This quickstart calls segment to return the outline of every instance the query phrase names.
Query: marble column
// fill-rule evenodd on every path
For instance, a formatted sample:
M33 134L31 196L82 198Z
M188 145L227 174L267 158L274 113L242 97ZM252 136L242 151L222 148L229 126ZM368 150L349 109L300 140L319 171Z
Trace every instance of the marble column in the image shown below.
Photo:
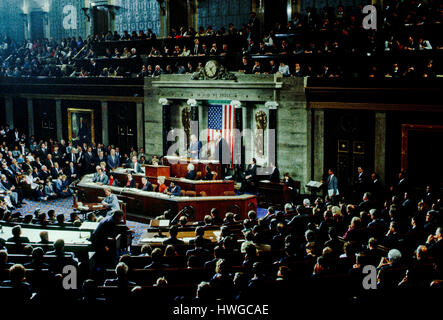
M104 145L108 145L109 144L108 123L108 102L106 101L102 101L101 104L101 112L102 118L101 116L102 122L102 142Z
M136 116L137 136L137 147L140 148L144 147L144 137L143 118L143 103L137 103L136 106Z
M159 102L162 106L162 139L163 151L163 155L167 155L167 154L170 144L167 139L168 135L169 130L170 132L171 126L171 118L170 105L170 101L165 98L161 98L160 97Z
M311 178L314 180L319 181L322 177L324 173L324 121L325 115L324 110L314 110L314 120L313 127L314 125L313 139L314 143L312 147L313 147L313 164L314 168L313 172L314 176Z
M188 98L187 103L190 107L190 134L196 136L198 140L199 138L199 111L198 102L194 99L189 99Z
M374 168L379 177L382 182L385 182L386 172L386 133L387 125L386 112L375 112L375 135L374 148Z
M235 143L234 148L234 154L233 161L236 166L240 166L244 163L245 159L244 152L244 143L242 134L243 130L243 113L241 101L235 100L231 101L231 105L234 106L235 113L234 115L235 123L234 127L236 131L235 130L235 135L234 139Z
M6 97L5 100L5 114L6 124L11 128L15 127L14 126L14 122L13 105L13 101L12 97Z
M27 99L27 104L28 122L28 136L30 137L34 135L35 134L34 125L34 115L33 100L31 99Z
M59 142L62 138L63 140L63 128L62 113L61 100L56 100L56 129L57 139Z
M277 145L277 113L278 103L274 101L269 101L264 104L269 110L268 124L268 128L266 136L267 136L267 164L269 167L271 163L277 164L277 149L276 151Z

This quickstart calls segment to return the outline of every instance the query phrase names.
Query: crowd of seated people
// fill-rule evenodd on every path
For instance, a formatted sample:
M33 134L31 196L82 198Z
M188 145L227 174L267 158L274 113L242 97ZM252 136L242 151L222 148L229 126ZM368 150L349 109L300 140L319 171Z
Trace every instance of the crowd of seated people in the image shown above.
M172 28L166 39L158 40L152 30L118 34L109 32L89 37L84 41L81 37L64 39L58 43L52 39L39 40L35 42L27 41L20 46L6 36L1 39L0 60L2 64L0 75L10 77L30 76L121 77L127 76L154 77L164 73L191 73L201 70L203 56L226 57L226 63L229 69L249 73L281 73L285 76L305 76L327 78L340 78L346 75L358 73L370 78L388 77L427 78L433 77L440 72L440 66L435 66L433 54L443 49L443 44L439 36L442 20L442 9L438 2L402 1L392 0L384 3L382 12L377 15L383 22L379 24L377 31L363 29L362 22L365 15L362 11L363 7L345 7L341 5L319 9L307 7L304 12L298 13L285 25L278 23L272 28L260 33L256 14L252 12L249 22L237 29L233 24L214 30L211 25L205 29L202 25L197 31L190 27ZM351 55L367 59L367 69L345 68L348 59L324 62L325 57L346 57ZM127 67L117 65L97 67L96 59L132 59L136 71L127 72ZM426 56L419 60L415 55L402 60L403 53L420 52ZM148 46L133 47L134 41L150 41ZM98 55L97 45L104 42L106 50ZM80 66L74 63L80 59L91 62ZM392 64L398 65L398 72L393 75ZM286 66L283 74L279 68L282 61ZM138 59L141 55L146 56L147 63ZM172 64L167 58L180 58ZM132 41L129 46L124 45L124 41ZM385 56L390 58L391 64L384 60ZM316 59L320 55L324 58Z
M286 203L283 211L270 207L264 217L258 219L255 211L250 211L247 218L242 220L240 215L228 212L221 220L221 214L215 207L202 221L190 222L183 216L169 230L169 236L158 244L132 246L130 253L123 255L101 273L89 273L83 280L89 291L78 290L78 294L73 296L57 291L57 284L53 282L51 289L62 295L65 302L84 302L91 299L95 302L105 303L117 298L146 299L145 294L158 287L171 290L167 301L161 302L202 303L224 302L235 303L265 301L270 302L282 298L281 288L292 288L294 294L304 295L315 294L316 302L334 299L333 290L342 293L336 297L342 302L350 295L354 299L365 299L362 281L365 266L370 265L376 267L376 285L378 294L407 291L433 288L441 288L443 277L442 261L443 245L441 206L441 194L428 187L421 193L414 193L402 183L375 195L363 188L362 202L348 202L343 199L317 198L312 205L310 199L304 199L303 204ZM31 293L39 291L24 278L23 265L8 263L7 251L0 251L0 266L9 270L10 278L2 285L16 287L26 286ZM179 238L179 232L195 230L195 237L187 244ZM211 230L220 230L220 237L215 243L204 237ZM114 290L115 297L106 294L108 288ZM153 304L156 299L150 295L150 300L141 300ZM183 294L179 290L184 287L191 289ZM17 268L21 270L20 279L16 279ZM16 239L20 239L20 233L17 229Z
M141 164L148 163L142 147L138 152L133 148L126 154L121 154L119 148L110 145L106 147L99 143L95 144L82 144L78 141L58 141L51 139L45 141L39 140L33 136L28 137L17 129L10 129L8 125L0 127L0 204L1 210L13 213L15 209L20 208L26 199L45 202L53 199L70 197L74 194L75 184L84 174L96 172L94 176L94 181L105 185L118 186L118 181L113 177L111 170L119 166L123 166L133 170L137 173L141 172ZM154 163L159 161L158 157L154 157L149 163ZM145 189L151 189L146 184Z

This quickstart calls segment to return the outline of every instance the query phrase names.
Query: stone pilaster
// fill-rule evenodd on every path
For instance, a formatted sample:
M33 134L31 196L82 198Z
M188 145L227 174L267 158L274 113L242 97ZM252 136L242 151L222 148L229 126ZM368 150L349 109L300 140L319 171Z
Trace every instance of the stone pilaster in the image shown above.
M107 101L103 101L101 102L102 128L102 142L104 145L108 145L109 141L109 137L108 132L109 131L108 124L108 103Z
M387 125L386 112L375 112L375 126L374 161L374 168L379 177L383 183L386 181L386 131Z

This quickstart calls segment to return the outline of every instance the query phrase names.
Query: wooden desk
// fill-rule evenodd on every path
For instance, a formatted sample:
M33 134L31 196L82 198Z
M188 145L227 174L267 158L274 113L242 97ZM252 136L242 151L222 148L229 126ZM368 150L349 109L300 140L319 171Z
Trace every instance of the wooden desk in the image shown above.
M148 177L156 177L163 176L167 178L171 177L170 176L170 167L168 166L163 166L159 165L159 166L150 165L146 165L144 166L145 170L145 175Z
M59 239L63 239L66 245L82 245L89 246L90 242L87 240L91 234L91 230L57 230L46 228L27 228L22 226L22 236L29 238L30 242L34 243L38 243L41 239L40 238L40 232L44 231L48 232L49 241L54 242ZM3 225L2 227L3 233L0 233L0 238L6 240L12 237L12 226Z
M161 244L163 241L169 237L169 232L161 232L165 237L162 238L156 237L158 234L158 232L153 232L147 231L149 232L144 232L140 238L139 243ZM191 239L195 239L195 231L179 231L177 237L178 239L183 240L185 244L188 244ZM210 242L216 243L219 239L221 232L220 230L205 230L204 238L212 241Z
M192 221L202 221L205 215L209 214L211 209L215 207L219 209L220 215L223 216L227 212L231 212L240 214L241 218L246 218L248 210L256 210L257 206L257 197L252 195L228 196L219 197L215 196L199 197L173 197L155 192L142 191L138 189L134 189L115 187L110 187L113 192L120 199L127 203L127 211L130 213L136 213L150 218L155 217L161 214L166 210L171 209L173 214L177 214L181 210L187 206L193 206L196 215ZM99 196L104 196L104 189L109 186L101 186L92 182L92 174L83 177L77 186L80 191L79 196L83 202L97 202Z
M203 160L187 158L175 157L165 156L163 162L164 160L164 165L167 165L171 167L171 177L179 177L184 178L188 172L187 167L191 162L194 166L196 172L200 171L203 177L206 173L206 166L210 167L211 171L217 172L217 177L221 177L221 169L220 162L215 160Z
M190 191L195 191L198 197L201 191L205 191L208 196L224 196L224 192L229 191L234 192L234 180L213 180L209 181L201 180L189 180L181 178L171 178L173 177L165 179L165 183L168 187L171 181L172 181L177 185L183 190ZM123 170L113 171L115 176L121 185L125 185L127 181L127 174ZM141 179L145 176L142 174L132 174L133 178L140 187L142 183ZM157 178L149 176L148 179L150 183L158 185Z
M293 202L292 196L292 192L285 183L277 183L271 182L267 180L263 180L258 182L258 187L259 197L263 197L263 200L269 205L273 205L283 207L285 203ZM298 191L300 188L300 181L295 181Z
M107 207L101 203L79 203L81 204L77 203L73 205L73 208L77 210L83 212L81 213L86 213L97 210L107 210Z

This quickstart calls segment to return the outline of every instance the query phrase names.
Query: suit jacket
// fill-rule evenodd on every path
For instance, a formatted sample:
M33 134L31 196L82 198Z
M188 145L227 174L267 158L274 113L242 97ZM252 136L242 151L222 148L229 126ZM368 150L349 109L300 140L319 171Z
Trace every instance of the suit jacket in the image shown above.
M117 210L120 210L120 207L117 196L115 194L111 194L110 196L104 198L102 202L102 204L105 204L109 210L108 213L110 213Z
M23 163L22 164L23 173L24 171L25 173L29 171L30 170L32 170L32 168L31 164L28 164L25 162Z
M198 159L200 155L200 151L202 147L202 143L201 141L197 141L195 142L191 142L189 147L190 157L194 159Z
M153 187L151 183L148 180L146 184L147 185L142 186L141 190L144 191L153 191Z
M84 159L85 163L87 166L91 166L96 164L96 160L93 152L91 150L91 154L90 155L87 151L84 155Z
M327 180L327 189L330 190L334 190L332 191L336 194L334 195L338 195L338 180L336 176L334 175L330 175Z
M94 179L94 180L92 181L101 183L105 184L108 184L109 180L108 176L107 175L103 173L102 175L97 175Z
M207 171L203 179L204 180L211 180L213 179L213 175L212 172L208 171Z
M73 175L75 174L77 175L76 178L78 178L78 177L77 169L74 167L70 168L69 166L66 170L66 175L69 179L73 179Z
M16 175L21 173L21 169L16 165L15 164L11 164L10 166L10 170Z
M40 179L44 181L50 176L50 172L48 171L44 172L46 171L40 171L39 176Z
M185 179L194 180L196 179L196 174L195 170L192 170L190 171L186 174Z
M181 190L180 186L176 185L173 190L172 188L171 190L171 186L170 185L167 189L169 193L170 192L172 195L176 196L180 196L181 194Z
M51 194L55 193L54 189L52 185L45 185L44 190L44 192L46 196L50 196Z
M57 172L56 168L51 168L51 176L55 179L60 175L61 171L59 168Z
M67 153L65 157L65 162L73 162L75 165L77 162L77 156L78 158L77 154Z
M110 155L107 159L107 163L108 167L112 168L113 169L119 166L120 165L120 161L118 156L116 154L114 157Z
M129 184L129 187L128 185L128 181L126 182L125 187L134 188L136 188L136 183L135 179L132 179Z
M273 171L270 175L269 179L272 183L273 182L279 183L280 181L280 173L278 168L276 166Z
M64 185L62 181L62 180L57 179L55 182L55 189L56 193L62 193L64 189Z
M216 155L216 160L220 161L221 164L228 164L231 162L231 158L229 146L225 139L221 138L216 144L216 148L215 153L216 151L215 157Z
M138 173L142 173L143 172L141 166L138 162L136 163L135 164L135 169L134 167L134 163L131 161L129 165L129 168L133 169L134 171Z
M247 170L246 171L246 175L251 175L250 181L255 181L257 176L256 172L257 168L257 167L256 163L255 165L249 165Z
M2 186L7 190L10 191L13 185L13 184L9 182L10 181L6 179L5 181L1 181Z
M52 160L47 159L45 162L46 167L49 169L51 169L54 165L55 161L51 159Z

